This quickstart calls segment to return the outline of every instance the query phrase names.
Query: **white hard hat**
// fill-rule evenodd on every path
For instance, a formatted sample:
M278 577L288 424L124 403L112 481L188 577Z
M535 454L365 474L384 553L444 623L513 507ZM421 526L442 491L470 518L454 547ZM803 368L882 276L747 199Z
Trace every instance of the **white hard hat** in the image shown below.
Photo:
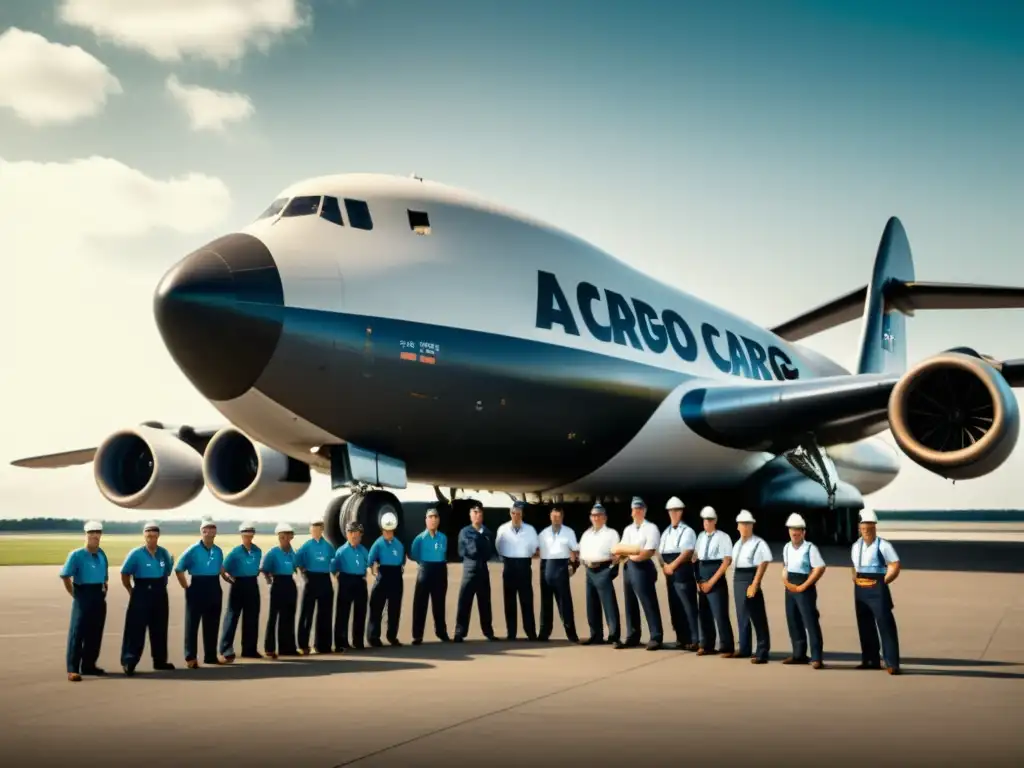
M324 522L322 518L321 516L321 518L317 518L310 521L310 526L324 526Z
M215 522L214 522L212 518L203 518L201 522L200 529L204 529L208 527L212 527L216 528L217 526Z
M289 523L283 522L277 524L275 528L275 534L286 533L295 533L292 527Z
M381 516L380 523L381 530L392 531L396 529L398 525L397 516L391 512L386 512Z
M714 508L710 506L705 506L700 513L700 517L703 519L713 520L717 520L717 514Z
M861 522L868 523L877 523L878 521L876 513L871 510L865 509L860 512L860 518Z
M151 531L159 532L160 528L158 524L154 521L150 521L145 524L143 528L144 533Z
M739 523L756 523L755 519L751 513L747 510L743 510L737 515L736 522Z
M800 514L792 513L786 521L786 528L806 528L806 524L804 519Z
M680 498L676 496L672 496L666 504L666 510L678 509L681 510L686 507Z
M88 521L84 527L84 532L88 533L93 532L102 532L103 528L101 522L97 521Z
M255 533L255 524L250 521L246 521L241 523L239 527L239 533Z

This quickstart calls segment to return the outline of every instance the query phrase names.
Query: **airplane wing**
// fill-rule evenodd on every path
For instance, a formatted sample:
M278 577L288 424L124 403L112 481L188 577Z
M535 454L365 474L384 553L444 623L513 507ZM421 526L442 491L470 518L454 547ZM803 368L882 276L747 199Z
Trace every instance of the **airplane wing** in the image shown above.
M24 468L43 469L63 468L92 462L98 447L85 448L19 459L11 462L13 466ZM171 425L156 421L148 421L141 425L170 432L202 454L209 441L222 426L193 427L188 425Z

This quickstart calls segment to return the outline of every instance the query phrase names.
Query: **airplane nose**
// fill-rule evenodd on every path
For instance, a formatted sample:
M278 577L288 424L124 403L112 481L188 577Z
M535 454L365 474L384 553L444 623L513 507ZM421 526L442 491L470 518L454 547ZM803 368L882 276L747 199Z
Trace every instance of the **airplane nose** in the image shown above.
M250 235L235 233L218 239L188 255L163 276L154 296L154 311L157 325L165 344L174 360L200 393L210 400L225 401L241 396L255 384L271 359L281 334L284 299L281 278L271 253L262 241Z

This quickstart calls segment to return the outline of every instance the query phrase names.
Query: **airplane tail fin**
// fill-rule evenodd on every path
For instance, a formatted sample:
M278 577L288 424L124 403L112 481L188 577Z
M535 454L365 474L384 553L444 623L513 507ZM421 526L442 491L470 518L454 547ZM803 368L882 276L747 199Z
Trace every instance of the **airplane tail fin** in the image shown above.
M919 309L991 309L1024 308L1024 288L950 283L927 283L917 281L908 238L901 222L895 217L890 217L882 234L869 284L772 328L774 334L789 341L796 341L862 317L862 329L857 373L903 373L907 367L906 318Z
M891 217L886 224L878 248L870 281L865 290L862 327L857 373L904 373L907 363L906 340L906 316L887 299L887 289L896 284L914 284L915 270L908 237L899 219Z

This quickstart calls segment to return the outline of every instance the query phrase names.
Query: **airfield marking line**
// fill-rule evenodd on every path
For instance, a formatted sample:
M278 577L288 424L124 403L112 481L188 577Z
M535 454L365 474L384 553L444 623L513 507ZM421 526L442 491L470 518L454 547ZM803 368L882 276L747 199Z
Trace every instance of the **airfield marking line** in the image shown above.
M438 734L497 715L511 711L522 706L534 703L602 681L649 666L682 657L670 652L662 658L656 658L640 664L558 689L493 710L444 726L435 729L336 764L331 768L341 768L363 760L407 745L428 737Z

